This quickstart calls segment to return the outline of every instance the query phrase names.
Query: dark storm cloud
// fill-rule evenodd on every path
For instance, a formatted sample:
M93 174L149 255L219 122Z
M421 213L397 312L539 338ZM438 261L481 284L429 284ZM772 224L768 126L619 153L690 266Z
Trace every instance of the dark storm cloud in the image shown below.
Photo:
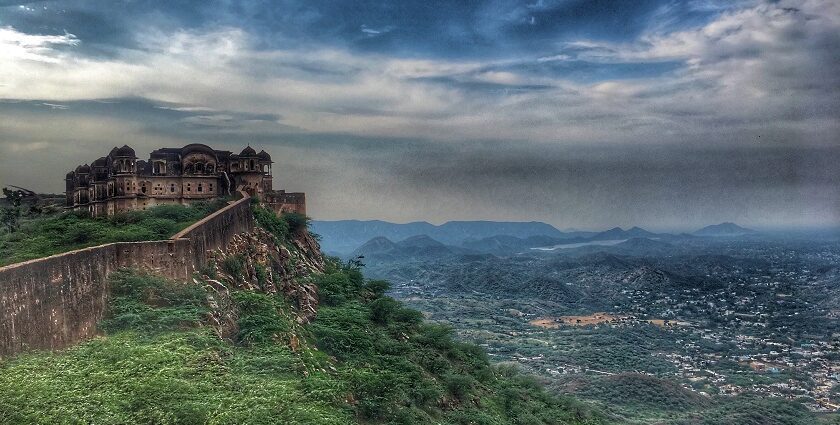
M420 219L540 219L563 226L609 227L618 224L675 227L736 220L746 224L837 224L840 98L840 6L830 0L658 1L556 0L465 2L411 1L390 2L274 1L66 1L0 3L0 180L56 193L67 165L90 161L114 145L128 143L143 156L155 148L201 142L232 150L248 143L265 147L277 161L277 187L305 190L317 218L381 218L400 221Z

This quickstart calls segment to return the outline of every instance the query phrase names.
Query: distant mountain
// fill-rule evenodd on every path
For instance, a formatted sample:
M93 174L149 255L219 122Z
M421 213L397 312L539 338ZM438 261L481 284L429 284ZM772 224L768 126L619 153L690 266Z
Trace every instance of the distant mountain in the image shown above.
M730 222L726 222L720 224L707 226L694 232L693 235L700 236L736 236L756 233L756 231L742 227Z
M499 255L506 255L526 250L530 248L553 245L559 243L562 239L545 236L533 236L526 238L519 238L514 236L502 235L493 236L476 240L471 239L463 242L462 247L485 253L491 253Z
M418 236L413 236L399 242L396 245L403 248L435 248L446 247L446 245L438 241L433 239L427 235L416 235Z
M666 254L675 250L675 246L671 243L645 238L632 238L611 247L609 247L618 252L628 255L644 256L642 255L657 255Z
M638 227L634 227L625 231L619 227L616 227L597 234L588 239L592 241L609 240L616 240L636 238L647 238L656 236L658 235Z
M456 254L472 254L476 252L453 246L448 246L425 235L416 235L395 243L386 237L376 237L370 240L352 252L349 256L365 256L365 262L384 262L439 258L444 257L450 257Z
M350 252L370 240L377 237L384 237L392 241L397 240L402 240L408 237L420 234L429 234L436 226L426 222L417 222L401 224L396 224L378 220L366 221L352 220L330 221L317 221L313 220L310 226L311 230L321 236L321 246L324 251L345 254Z
M548 224L540 222L505 222L483 221L451 221L438 226L425 222L416 222L399 224L376 220L370 221L342 220L340 221L312 221L311 226L312 230L321 236L321 246L324 251L345 254L350 252L376 237L384 237L392 241L400 241L413 236L425 235L446 245L460 245L467 240L476 240L501 235L506 235L521 238L540 236L563 238L578 236L578 234L568 234L560 231ZM579 232L588 235L592 234L588 232Z
M669 243L651 239L645 238L631 238L621 243L614 245L614 247L624 249L645 249L672 248L675 246Z
M383 237L377 237L370 240L352 252L354 257L359 255L368 256L379 254L388 253L400 248L398 245L387 238Z

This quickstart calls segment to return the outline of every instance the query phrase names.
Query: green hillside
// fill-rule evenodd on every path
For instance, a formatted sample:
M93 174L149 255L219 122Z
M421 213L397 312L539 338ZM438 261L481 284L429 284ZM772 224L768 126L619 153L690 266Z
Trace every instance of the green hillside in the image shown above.
M382 294L388 285L382 281L365 281L357 268L332 262L326 274L316 277L322 302L317 319L309 325L298 324L284 296L232 290L231 297L238 312L238 332L231 342L218 338L206 319L210 310L205 291L201 284L183 284L125 270L112 277L111 315L100 324L105 335L62 352L25 354L0 364L0 424L58 423L233 424L251 423L328 424L360 423L451 424L590 424L605 422L585 406L547 394L537 382L513 369L491 365L479 347L453 341L450 328L424 323L421 314Z

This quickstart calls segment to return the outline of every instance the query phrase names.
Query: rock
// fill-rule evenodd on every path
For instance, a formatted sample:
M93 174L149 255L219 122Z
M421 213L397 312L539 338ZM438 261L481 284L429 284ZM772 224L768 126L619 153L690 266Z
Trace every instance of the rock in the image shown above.
M210 288L212 313L211 321L220 336L226 338L234 336L238 329L234 330L236 315L225 311L233 307L228 288L261 292L268 294L282 293L293 304L296 322L303 324L312 321L317 313L318 302L317 287L311 280L311 275L323 273L325 269L325 262L317 242L307 231L299 232L291 237L287 246L277 246L273 235L261 228L257 227L248 232L235 235L224 249L209 252L209 269L204 272L215 277L207 276L205 280ZM229 268L225 266L227 261L242 265L236 276L231 275Z

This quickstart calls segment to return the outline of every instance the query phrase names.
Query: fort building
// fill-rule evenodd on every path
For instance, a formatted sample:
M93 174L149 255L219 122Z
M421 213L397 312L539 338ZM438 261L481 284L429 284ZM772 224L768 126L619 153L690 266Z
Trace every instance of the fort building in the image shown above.
M239 189L258 197L278 213L285 212L306 213L304 193L293 193L272 189L272 161L270 155L263 150L258 153L250 145L237 154L230 151L216 150L204 144L190 144L180 148L163 148L155 150L151 153L148 161L138 159L133 149L126 145L120 148L114 147L108 155L95 160L90 164L81 165L66 175L66 209L88 212L93 216L104 216L123 211L145 209L159 205L174 204L186 205L198 201L207 201L234 195Z

